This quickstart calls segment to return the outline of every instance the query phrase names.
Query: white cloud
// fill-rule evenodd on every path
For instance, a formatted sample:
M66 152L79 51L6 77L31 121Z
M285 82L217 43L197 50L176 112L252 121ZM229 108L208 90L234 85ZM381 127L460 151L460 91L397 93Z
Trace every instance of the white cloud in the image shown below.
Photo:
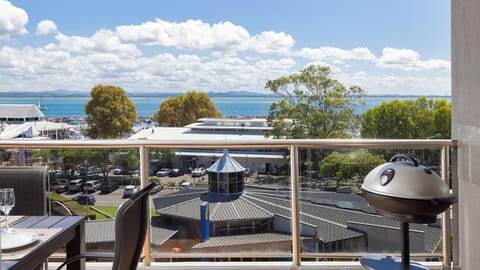
M25 10L14 6L8 1L4 0L0 0L0 39L8 39L12 35L16 34L23 35L29 32L24 28L28 21L28 16Z
M37 27L36 34L41 35L47 35L51 33L56 33L57 31L57 27L55 23L53 21L49 20L41 20L37 25Z
M158 19L138 25L125 25L117 27L114 31L107 29L99 29L91 36L69 36L59 32L54 21L45 20L38 23L36 33L42 35L55 33L55 41L42 47L29 47L17 48L6 46L0 47L0 90L55 89L59 88L88 90L97 83L117 84L127 90L162 91L176 91L183 92L189 90L214 91L241 90L269 92L264 88L266 81L298 72L309 64L327 65L331 67L333 76L346 86L359 85L370 93L432 94L449 92L449 78L450 62L437 59L421 60L420 54L413 50L385 48L381 57L377 58L367 47L347 49L333 47L303 48L296 51L294 38L287 33L268 31L253 35L241 26L228 22L209 24L196 19L178 23ZM408 76L398 75L398 70L409 71ZM0 15L0 28L3 19ZM385 70L391 73L384 75Z
M123 42L148 45L155 45L165 47L171 47L182 50L205 50L220 51L245 50L244 44L249 38L249 34L243 27L235 25L229 22L222 22L212 25L205 23L200 20L188 20L181 23L169 22L158 19L154 22L148 22L138 25L120 26L116 28L116 33Z
M450 87L451 83L450 76L428 76L406 75L384 74L374 74L363 71L351 73L344 73L336 74L336 78L343 84L348 86L357 85L363 88L369 94L388 94L411 95L439 95L450 94Z
M51 44L47 47L51 50L61 49L65 51L81 53L115 53L121 55L122 57L139 56L141 53L134 44L128 44L122 43L118 37L110 30L100 29L92 37L71 36L67 36L59 32L55 37L58 41L58 45L53 45Z
M260 53L266 53L285 52L289 51L293 47L295 42L291 35L288 35L282 32L278 33L271 31L267 31L253 37L250 41L250 47L254 50Z
M244 28L227 21L214 24L209 24L199 20L189 20L180 23L163 21L157 18L154 22L146 22L140 25L127 25L116 27L116 33L123 42L130 43L154 46L169 47L181 50L193 50L210 51L212 55L217 57L228 56L234 56L239 52L250 50L262 53L285 53L293 47L295 42L291 35L280 32L266 31L253 36Z
M351 50L346 50L338 48L332 47L322 47L318 48L303 48L295 54L304 58L317 61L332 61L338 63L343 63L348 60L364 60L371 61L376 58L374 54L372 54L368 48L355 48Z
M408 49L396 49L387 47L383 49L382 55L377 62L377 66L383 68L397 69L406 71L421 70L432 70L436 69L441 70L450 70L450 62L443 60L433 59L425 61L420 60L420 55L415 51Z

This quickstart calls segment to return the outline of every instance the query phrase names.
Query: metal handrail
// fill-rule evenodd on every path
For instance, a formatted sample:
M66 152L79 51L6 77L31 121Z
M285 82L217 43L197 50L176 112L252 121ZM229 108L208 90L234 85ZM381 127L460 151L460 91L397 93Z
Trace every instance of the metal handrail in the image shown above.
M299 231L300 225L298 191L299 176L298 163L298 148L314 148L333 149L338 148L361 149L442 149L441 165L447 176L449 160L448 149L456 149L456 142L452 140L410 139L295 139L283 139L275 140L271 139L259 140L235 140L223 141L201 140L140 140L83 140L79 141L61 140L10 140L0 141L0 148L47 149L72 148L76 149L135 148L139 149L140 161L140 171L141 187L146 186L148 182L148 149L156 148L179 149L216 149L220 148L237 149L257 149L261 148L276 149L285 149L290 151L291 192L292 204L292 265L300 266L300 257L310 257L311 255L302 254L300 248L300 235ZM445 214L443 232L444 238L443 261L444 265L449 265L451 256L450 248L451 244L450 236L449 215ZM149 265L151 260L150 237L148 232L144 246L144 265ZM454 212L453 217L459 217ZM177 254L178 258L185 256Z

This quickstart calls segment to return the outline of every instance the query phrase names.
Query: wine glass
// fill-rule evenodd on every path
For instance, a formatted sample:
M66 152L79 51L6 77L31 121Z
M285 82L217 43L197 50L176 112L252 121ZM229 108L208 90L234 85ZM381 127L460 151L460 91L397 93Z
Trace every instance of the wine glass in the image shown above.
M2 229L2 232L7 233L9 233L13 231L9 226L8 221L8 217L9 213L11 210L15 205L15 200L14 189L12 188L2 188L4 189L0 189L0 209L5 215L5 222L6 224L4 229Z

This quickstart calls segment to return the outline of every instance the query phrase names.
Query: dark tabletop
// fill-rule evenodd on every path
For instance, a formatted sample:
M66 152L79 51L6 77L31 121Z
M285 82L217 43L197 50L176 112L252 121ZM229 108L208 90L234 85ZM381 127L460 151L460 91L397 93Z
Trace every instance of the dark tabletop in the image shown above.
M26 216L12 223L14 228L62 228L62 230L54 235L50 238L40 243L28 254L19 260L2 260L2 270L11 269L33 269L44 262L49 256L62 247L66 247L66 251L67 257L75 256L85 251L85 243L84 220L84 216ZM68 270L84 270L84 264L80 262L69 265Z

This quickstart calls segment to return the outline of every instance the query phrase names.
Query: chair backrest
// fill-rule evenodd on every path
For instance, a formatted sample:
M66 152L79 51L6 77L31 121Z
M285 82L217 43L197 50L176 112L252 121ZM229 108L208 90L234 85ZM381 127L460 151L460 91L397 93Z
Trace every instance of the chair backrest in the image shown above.
M112 269L119 270L132 270L136 269L145 239L148 224L149 214L149 210L148 205L150 192L156 184L153 182L148 185L124 201L119 208L116 215L115 228L114 258Z
M0 188L4 188L9 187L14 188L16 203L10 214L15 215L47 215L46 184L48 174L48 167L46 166L37 167L23 166L0 166Z

